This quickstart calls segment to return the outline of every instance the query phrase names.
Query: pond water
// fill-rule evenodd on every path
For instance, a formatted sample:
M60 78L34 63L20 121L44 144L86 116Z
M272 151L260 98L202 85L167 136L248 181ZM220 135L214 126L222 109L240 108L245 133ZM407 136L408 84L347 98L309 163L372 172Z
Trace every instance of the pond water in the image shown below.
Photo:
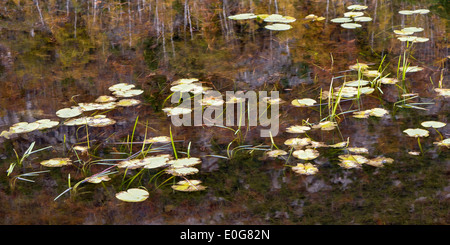
M448 103L449 73L448 33L449 5L445 0L404 1L395 0L347 1L318 0L314 1L273 0L175 1L140 0L115 1L15 1L0 2L0 131L5 131L0 138L0 224L446 224L450 223L449 146L442 141L450 136L450 127L430 128L422 125L426 120L448 123L450 108ZM277 91L283 102L279 106L279 132L272 137L261 137L262 126L233 126L175 126L162 108L178 106L171 101L173 82L183 78L197 78L202 84L223 94L227 91ZM111 86L120 83L132 84L143 93L132 97L140 101L139 105L103 110L83 111L83 116L105 115L116 123L105 127L64 125L68 119L56 116L58 110L96 101L100 95L112 95ZM201 159L197 173L183 177L164 172L165 167L150 169L118 169L117 164L126 159L141 159L147 156L167 154L172 158L197 157ZM298 159L293 152L300 150L284 144L287 139L305 138L328 145L348 141L344 147L316 147L318 157L311 160ZM295 18L287 31L268 30L263 16L246 20L234 20L227 17L243 13L278 14ZM377 167L364 163L348 169L340 160L352 147L365 148L368 153L352 153L370 159L384 157L394 161ZM347 29L330 20L344 17L348 6L356 4L367 6L365 10L352 10L371 18L356 29ZM24 133L8 134L10 127L19 122L33 123L41 118L59 122L58 126ZM343 93L346 83L359 79L368 80L373 92L348 99ZM132 188L146 189L149 195L145 201L132 203L119 200L115 194ZM201 180L206 189L190 192L176 191L171 186L184 179ZM295 125L312 126L330 120L338 126L331 130L312 129L304 133L288 133L287 128ZM424 38L421 42L401 41L395 32L407 27L423 28L410 35ZM381 117L355 118L354 113L374 108L384 108L388 113ZM56 168L43 166L40 162L53 158L69 158L73 164ZM297 163L314 165L319 171L311 176L294 172ZM110 180L95 184L82 181L86 178L106 171ZM171 135L173 142L142 144L146 138ZM419 128L428 130L428 137L409 137L403 130ZM304 98L316 99L315 105L305 107L293 106L292 101ZM270 157L267 152L278 148L287 152L284 156ZM397 84L380 84L381 77L398 79ZM403 73L398 67L421 67L420 71ZM367 69L353 70L348 67L359 63L369 64ZM399 10L430 10L402 15ZM75 150L74 146L89 146L87 152ZM364 70L380 71L373 77ZM319 98L330 91L335 94L323 99ZM31 145L36 152L25 155ZM321 19L304 18L311 14Z

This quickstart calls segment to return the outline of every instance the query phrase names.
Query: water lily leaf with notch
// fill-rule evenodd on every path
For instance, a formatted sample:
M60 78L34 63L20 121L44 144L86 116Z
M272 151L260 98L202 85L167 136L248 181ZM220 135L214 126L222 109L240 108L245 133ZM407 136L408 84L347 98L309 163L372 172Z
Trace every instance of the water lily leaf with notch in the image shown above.
M272 14L264 18L264 22L270 22L287 23L291 23L296 21L297 20L293 17L289 16L284 16L277 14Z
M46 160L41 162L40 164L47 167L60 167L70 165L72 165L72 160L71 162L70 158L54 158L52 159Z
M292 138L288 139L283 143L288 146L296 148L300 148L309 144L310 144L311 140L312 139L308 138L304 137L306 138Z
M87 121L87 125L93 127L104 127L115 124L116 122L115 120L108 118L104 115L97 115L93 117L88 117Z
M177 182L175 185L171 186L173 190L188 192L197 191L201 191L206 189L206 187L200 184L203 183L199 180L184 180Z
M424 127L441 128L447 125L446 124L446 123L441 122L437 121L426 121L421 123L421 125Z
M312 160L318 157L319 156L319 152L317 150L313 149L306 149L304 150L297 150L292 153L294 157L299 158L297 159L308 160Z
M308 98L305 98L301 99L294 99L291 103L293 106L300 107L312 106L313 105L316 103L317 103L317 101L313 99Z
M417 32L421 32L425 29L424 28L418 27L406 27L402 29L402 31L409 32L413 32L413 33Z
M302 175L314 175L318 172L318 168L312 164L311 163L307 163L303 164L302 163L298 163L296 166L292 167L292 170L296 173Z
M35 123L39 124L38 130L42 130L52 128L60 124L59 123L58 121L53 121L49 119L40 119L42 120L35 121Z
M407 42L411 42L415 43L426 42L430 39L428 38L413 36L400 36L396 38L400 40L400 41Z
M184 168L193 166L201 163L201 159L196 157L187 157L185 158L181 158L169 161L168 163L170 166L170 168Z
M131 188L126 191L122 191L118 193L115 194L116 198L122 201L129 202L140 202L144 201L149 197L149 193L146 190L138 188Z
M429 135L429 131L424 129L417 128L413 129L411 128L403 131L405 133L409 135L407 136L414 137L428 137Z
M103 175L99 176L89 177L85 178L86 181L90 183L96 184L100 183L104 181L107 182L105 181L109 181L112 179L108 176L106 175Z
M27 122L20 122L14 124L10 127L9 132L10 134L14 133L18 134L23 133L28 133L38 129L40 125L36 122L29 123Z
M169 165L170 155L166 154L162 154L160 155L147 157L143 159L142 159L141 163L145 169L152 169L162 167L167 165L168 163Z

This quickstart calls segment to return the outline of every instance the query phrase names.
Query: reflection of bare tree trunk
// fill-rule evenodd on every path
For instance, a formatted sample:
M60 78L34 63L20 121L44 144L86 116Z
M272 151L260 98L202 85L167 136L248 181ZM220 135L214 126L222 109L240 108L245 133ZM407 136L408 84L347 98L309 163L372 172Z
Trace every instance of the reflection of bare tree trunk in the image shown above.
M77 7L76 0L75 0L75 4L74 13L75 17L74 24L74 37L76 40L77 36L77 14L78 16L77 11Z
M131 49L132 45L132 28L131 17L132 19L131 12L131 7L130 0L128 0L128 11L129 19L128 17L129 22L128 20L129 32L129 46Z
M193 39L193 32L191 19L190 10L189 5L187 10L188 12L188 16L189 26L190 30L191 40Z
M95 0L93 0L93 21L94 25L96 21L96 15L97 1Z
M69 4L70 0L66 0L66 15L68 18L69 14Z
M39 0L34 0L34 2L36 6L40 17L41 23L44 27L45 25L45 24L42 13L39 6Z

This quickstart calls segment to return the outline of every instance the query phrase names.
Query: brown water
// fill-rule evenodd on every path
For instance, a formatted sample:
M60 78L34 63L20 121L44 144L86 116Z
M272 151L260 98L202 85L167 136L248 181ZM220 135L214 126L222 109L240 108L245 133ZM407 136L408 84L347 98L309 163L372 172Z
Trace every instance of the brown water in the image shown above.
M448 123L449 113L448 97L439 96L433 88L449 88L448 61L448 3L444 1L282 1L122 1L73 1L39 1L39 7L31 1L12 1L0 3L0 60L0 130L6 130L16 122L31 122L45 118L64 122L54 114L57 110L84 102L91 102L101 95L110 95L110 85L122 82L134 84L145 92L136 98L142 100L142 105L109 111L105 115L118 121L115 125L101 128L81 127L59 125L52 129L17 135L9 139L0 136L0 224L446 224L450 222L449 210L450 187L448 182L449 164L449 149L432 143L441 140L440 135L431 128L429 137L420 139L424 153L417 156L409 155L408 151L420 151L417 140L406 136L402 131L408 128L422 128L420 122L432 120ZM306 120L315 124L328 115L327 107L294 108L289 102L298 98L318 98L321 89L326 90L356 76L348 67L358 62L371 64L371 69L384 68L383 75L396 78L399 58L403 58L406 52L409 64L425 68L417 73L408 73L399 86L383 85L380 92L362 96L358 103L351 101L341 102L337 113L381 107L389 111L389 115L383 118L355 119L348 112L338 117L339 128L332 131L312 130L307 136L330 145L348 139L349 146L364 147L369 150L368 158L383 156L394 159L394 163L378 168L366 165L359 169L343 169L338 164L338 157L344 150L319 147L320 156L311 162L319 166L319 172L312 176L296 175L283 159L268 158L262 150L240 150L229 160L207 155L227 156L227 145L236 138L230 130L216 127L173 127L170 120L161 109L169 105L170 83L180 78L195 77L221 92L238 90L259 91L278 90L285 103L280 105L280 132L273 141L281 149L288 150L283 141L296 135L286 133L286 128ZM133 134L133 141L138 142L149 136L168 136L171 128L179 156L184 156L190 142L190 155L202 158L201 170L191 178L202 180L207 190L188 193L172 191L172 180L159 187L170 176L166 174L151 179L159 170L146 170L133 182L128 181L140 171L113 168L112 180L101 184L84 183L54 200L70 186L117 163L113 159L123 159L141 150L142 144L125 144ZM296 18L291 30L278 32L266 30L257 20L236 21L225 18L230 15L249 12L258 13L278 13ZM329 21L342 15L350 4L363 4L369 7L363 12L373 20L363 23L361 28L349 30ZM86 165L77 162L72 166L51 169L39 165L41 161L55 157L70 157L74 162L78 159L71 148L75 145L87 145L87 138L91 147L89 154L78 156ZM114 197L117 192L141 185L150 191L150 197L142 203L124 203ZM416 35L429 38L427 43L414 43L412 48L397 39L392 31L412 26L425 28ZM270 138L259 137L261 127L250 127L240 145L271 147ZM34 149L51 148L32 154L7 177L5 172L16 158L15 151L21 157L33 141L36 145ZM398 108L404 92L418 93L419 97L413 100L421 109ZM398 10L431 9L429 14L399 15ZM326 17L324 21L311 22L303 19L309 14ZM445 139L450 135L449 125L438 130ZM51 170L32 177L20 175L42 170ZM163 152L173 154L172 145L162 147ZM289 166L303 161L290 157ZM230 149L240 146L235 141ZM35 182L29 182L16 177L22 177Z

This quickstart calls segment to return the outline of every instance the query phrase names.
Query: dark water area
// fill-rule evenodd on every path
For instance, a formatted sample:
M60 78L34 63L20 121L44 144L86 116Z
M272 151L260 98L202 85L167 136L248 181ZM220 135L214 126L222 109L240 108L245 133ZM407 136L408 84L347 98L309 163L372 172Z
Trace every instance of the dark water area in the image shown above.
M449 3L443 0L403 1L333 1L253 0L199 1L112 0L98 1L28 1L10 0L0 2L0 131L6 131L16 123L48 119L60 122L56 127L0 137L0 224L149 224L260 225L364 224L375 225L448 224L450 220L449 145L437 144L450 136L448 95L439 95L439 89L449 89ZM234 133L239 127L195 126L176 126L162 109L171 106L171 84L181 78L198 78L204 85L223 93L227 91L277 91L284 102L279 105L279 133L272 138L259 136L263 126L242 126L240 133ZM328 131L313 129L307 132L309 139L329 145L349 140L348 147L366 148L369 152L361 154L368 158L385 157L393 159L393 163L378 167L362 164L361 168L347 169L340 166L339 155L348 154L348 148L318 147L319 157L307 161L285 156L274 158L267 156L267 150L278 148L289 152L291 148L283 143L288 139L307 136L285 132L292 125L315 125L329 118L338 124L336 129ZM172 132L174 143L153 144L148 155L167 154L175 158L174 146L179 157L200 157L199 172L186 178L203 181L206 190L189 192L176 191L170 187L184 178L164 173L161 169L122 169L113 165L146 149L141 142L150 137L169 136ZM115 120L115 125L100 127L63 125L66 120L55 115L58 110L94 101L101 95L111 95L110 86L120 83L132 84L144 93L131 98L141 100L140 105L107 110L83 112L85 116L104 115ZM330 91L346 82L358 79L358 72L348 67L357 63L367 63L371 70L383 71L381 77L398 78L398 84L371 84L375 91L352 100L319 100L321 92ZM227 17L241 13L276 14L294 17L290 31L270 31L263 20L232 20ZM362 13L372 19L355 29L346 29L330 20L344 16L353 3L368 6ZM147 200L136 203L122 202L115 194L130 188L144 188L150 193ZM402 42L394 32L406 27L420 27L424 30L413 34L429 39L425 42ZM383 108L389 112L384 117L354 118L352 113L373 108ZM319 169L315 175L298 175L291 167L308 161ZM52 158L70 158L74 164L57 168L44 167L39 163ZM111 180L96 184L79 181L108 169ZM418 139L403 133L409 127L429 130L429 136ZM303 98L313 98L319 103L308 107L295 107L290 102ZM405 63L423 68L417 72L403 73L397 69ZM440 128L425 128L420 124L425 121L438 121L448 124ZM12 164L19 161L33 143L34 150L43 149L28 156L11 170ZM405 15L398 11L428 9L430 13ZM73 146L90 146L87 153L76 152ZM305 19L310 13L325 19L315 21ZM363 75L363 79L372 81L376 78ZM334 109L338 117L330 117Z

